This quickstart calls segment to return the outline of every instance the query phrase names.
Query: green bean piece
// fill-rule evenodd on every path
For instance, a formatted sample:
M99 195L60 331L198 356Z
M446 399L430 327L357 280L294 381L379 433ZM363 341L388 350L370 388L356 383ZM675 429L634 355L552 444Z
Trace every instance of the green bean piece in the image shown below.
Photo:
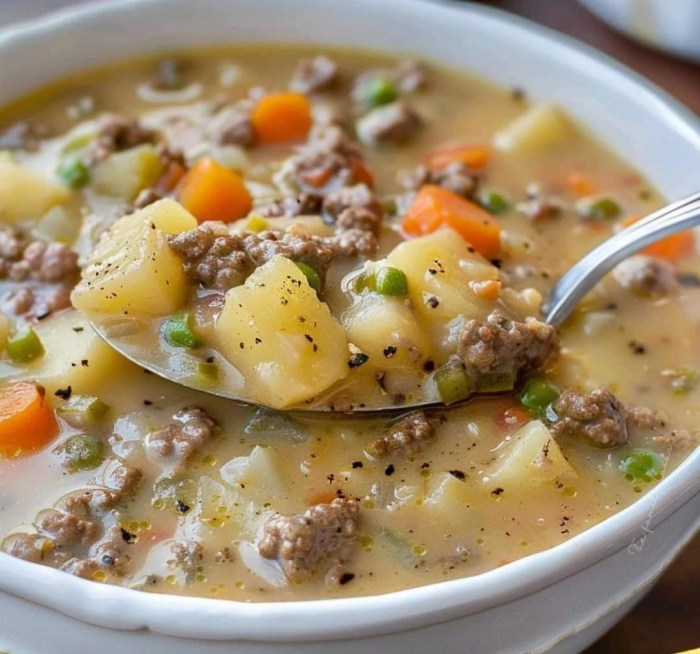
M551 405L559 398L560 392L558 388L545 379L537 378L527 382L520 395L520 403L534 414L541 418L545 418L549 417L550 409Z
M365 104L370 107L374 108L391 103L398 99L399 93L395 84L389 79L381 77L376 77L368 82L364 92Z
M379 270L376 275L376 291L382 295L393 296L402 296L408 294L408 281L404 272L398 268L392 267L384 267Z
M622 211L620 206L613 198L606 196L595 198L585 198L579 201L576 205L576 209L578 213L582 218L590 220L611 220L619 216Z
M317 271L313 268L307 264L303 262L294 262L299 269L305 276L310 286L318 293L320 293L322 286L321 279Z
M30 326L19 331L10 337L7 342L7 351L11 360L16 363L28 363L42 356L45 352L44 347L39 337Z
M652 450L641 448L635 448L626 456L620 462L619 468L623 473L626 479L630 481L641 481L650 482L661 478L667 461L663 455Z
M441 400L446 406L465 399L476 390L476 385L472 379L468 376L461 361L456 360L452 360L434 372L433 377Z
M68 468L74 471L79 470L91 470L97 468L102 462L104 458L104 449L102 441L94 437L87 435L78 435L70 438L66 443L64 450L66 457L66 464Z
M483 189L478 192L476 199L478 203L486 210L493 214L501 214L511 208L511 204L507 198L501 193L492 189Z
M80 158L71 156L63 159L59 164L57 171L57 175L65 185L72 189L76 189L84 187L89 181L90 177L89 171L87 167Z
M180 311L167 318L163 326L163 335L166 341L172 346L193 349L197 349L203 345L203 340L193 329L191 325L191 316L189 312L184 311Z

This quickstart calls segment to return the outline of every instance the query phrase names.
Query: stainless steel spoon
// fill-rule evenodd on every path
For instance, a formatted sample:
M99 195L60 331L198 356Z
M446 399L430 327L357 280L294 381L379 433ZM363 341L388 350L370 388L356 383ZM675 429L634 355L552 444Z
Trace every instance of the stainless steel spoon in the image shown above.
M546 322L558 327L566 320L578 304L607 273L623 260L650 244L670 235L700 225L700 192L657 210L628 228L608 239L585 256L560 278L553 288L546 306ZM112 326L98 322L91 322L93 328L107 343L125 357L157 375L181 385L248 405L258 405L255 401L244 397L221 384L213 382L203 383L200 377L187 374L179 363L163 363L162 352L150 352L127 338ZM357 406L341 413L375 414L382 412L405 412L411 409L445 405L427 399L421 402L372 406ZM309 413L340 413L330 403L293 406L289 411Z

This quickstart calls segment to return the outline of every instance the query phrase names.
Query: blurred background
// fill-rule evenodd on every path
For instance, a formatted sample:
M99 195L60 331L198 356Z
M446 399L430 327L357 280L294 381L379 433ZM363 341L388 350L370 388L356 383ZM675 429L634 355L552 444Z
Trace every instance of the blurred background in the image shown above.
M700 115L700 0L563 0L475 0L479 4L500 8L572 36L593 46L634 69L666 90ZM643 599L634 611L602 639L588 650L586 654L669 654L700 647L700 537L698 537L669 569L651 593ZM95 0L0 0L0 28L71 5L86 4ZM633 34L636 41L622 34ZM617 27L611 28L601 17Z

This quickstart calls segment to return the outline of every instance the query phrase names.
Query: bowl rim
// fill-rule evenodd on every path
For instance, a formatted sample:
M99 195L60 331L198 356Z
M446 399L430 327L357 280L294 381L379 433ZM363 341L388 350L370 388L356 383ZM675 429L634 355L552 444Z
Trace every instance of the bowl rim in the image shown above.
M146 629L176 636L222 640L285 642L349 638L400 631L453 619L517 599L543 589L582 570L626 547L646 525L655 526L700 491L700 448L696 449L677 469L632 505L560 544L482 574L379 595L293 602L247 603L237 601L146 593L118 586L95 583L0 553L0 589L59 611L82 621L115 629ZM659 121L685 137L700 154L700 120L686 107L639 74L580 41L499 9L473 4L459 4L445 0L383 0L397 11L469 12L486 20L502 22L509 29L529 36L602 71L613 83L624 84L638 99L652 108ZM0 29L0 53L16 41L39 39L44 34L87 19L108 20L113 12L136 11L144 5L165 5L169 0L102 0L91 4L74 6ZM313 616L323 616L323 621L307 619Z

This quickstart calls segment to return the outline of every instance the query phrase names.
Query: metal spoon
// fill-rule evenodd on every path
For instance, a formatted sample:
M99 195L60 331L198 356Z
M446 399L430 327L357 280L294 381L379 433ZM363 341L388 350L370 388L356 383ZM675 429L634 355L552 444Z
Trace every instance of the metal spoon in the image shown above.
M700 225L700 192L664 207L610 238L586 255L561 277L552 290L546 306L546 322L556 326L561 325L587 293L617 264L648 245L670 235ZM236 391L211 381L205 384L199 377L183 373L183 366L167 359L164 365L162 352L149 351L136 341L128 339L128 330L120 332L114 330L113 324L92 321L92 325L99 336L126 358L157 375L181 385L200 391L226 398L244 405L260 405L252 399L244 397L240 390ZM443 405L430 398L423 401L398 405L357 406L341 413L374 414L381 412L404 412L412 409ZM339 413L330 402L295 406L290 411L309 413Z

